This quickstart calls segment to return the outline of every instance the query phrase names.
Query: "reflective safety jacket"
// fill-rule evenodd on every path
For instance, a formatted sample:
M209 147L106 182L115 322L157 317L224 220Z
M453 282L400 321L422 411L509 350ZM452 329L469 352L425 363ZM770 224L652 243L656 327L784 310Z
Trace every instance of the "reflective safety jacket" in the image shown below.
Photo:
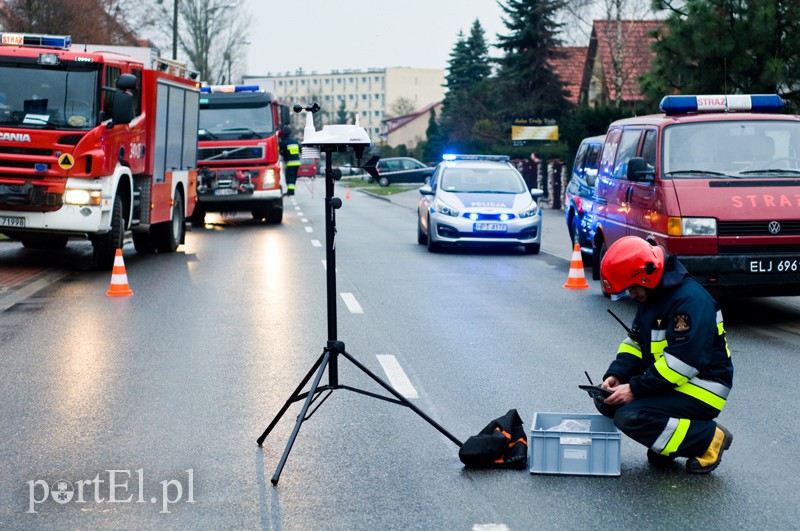
M297 140L290 136L281 139L280 144L280 154L282 157L287 167L296 166L300 166L300 145Z
M732 386L733 367L726 339L722 315L719 305L702 286L689 275L683 265L673 258L669 258L661 283L647 293L647 301L639 306L630 335L620 345L616 359L612 362L604 378L614 374L622 383L628 383L635 398L644 398L673 390L690 396L718 410L722 410Z

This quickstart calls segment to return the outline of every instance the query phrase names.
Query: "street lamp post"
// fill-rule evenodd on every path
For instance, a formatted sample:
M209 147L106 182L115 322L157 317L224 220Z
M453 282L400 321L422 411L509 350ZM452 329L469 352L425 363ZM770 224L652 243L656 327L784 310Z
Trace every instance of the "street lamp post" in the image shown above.
M172 33L172 60L175 61L177 60L177 51L178 29L178 10L179 0L173 0L173 10Z

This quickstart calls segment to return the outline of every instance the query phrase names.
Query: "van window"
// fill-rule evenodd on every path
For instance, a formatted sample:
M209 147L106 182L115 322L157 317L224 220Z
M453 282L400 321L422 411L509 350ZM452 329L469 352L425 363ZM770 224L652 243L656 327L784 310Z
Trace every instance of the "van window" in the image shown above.
M573 167L573 173L580 174L585 160L588 148L588 144L582 142L576 155Z
M657 130L646 130L641 155L650 168L655 168L656 158L656 145Z
M625 178L625 174L627 170L627 163L631 158L635 156L639 141L642 131L635 129L626 129L622 134L617 152L613 174L613 177L620 179Z
M598 166L600 153L602 149L602 144L591 144L587 152L584 167L588 170L596 170Z

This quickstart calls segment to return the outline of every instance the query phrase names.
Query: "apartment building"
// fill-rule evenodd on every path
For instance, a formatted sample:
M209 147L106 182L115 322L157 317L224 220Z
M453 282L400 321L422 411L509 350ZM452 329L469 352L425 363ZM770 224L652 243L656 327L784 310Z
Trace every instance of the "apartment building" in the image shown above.
M315 72L305 73L300 69L294 74L285 74L262 76L244 76L243 83L268 87L278 99L290 104L299 103L305 105L316 101L320 106L321 124L339 123L339 113L343 101L348 120L352 122L351 116L358 115L360 124L367 132L375 143L383 143L386 139L381 137L383 120L387 118L396 102L403 99L412 104L415 111L444 100L445 71L441 69L421 69L406 67L388 67L363 70L335 70L329 73L319 74ZM300 122L300 116L294 115L296 128L301 131L304 124Z

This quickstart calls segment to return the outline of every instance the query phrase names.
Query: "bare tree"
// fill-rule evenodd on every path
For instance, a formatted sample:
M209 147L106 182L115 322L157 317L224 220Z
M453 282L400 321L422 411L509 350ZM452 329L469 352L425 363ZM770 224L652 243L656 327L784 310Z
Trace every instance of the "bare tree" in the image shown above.
M404 97L398 97L391 105L387 118L391 117L395 117L404 116L413 113L416 109L415 105L411 99Z
M246 12L232 0L157 0L162 15L159 25L162 34L176 39L182 54L200 74L200 79L210 83L228 83L244 70L244 60L247 42L246 35L249 28L250 18ZM174 19L176 5L179 20ZM177 22L177 33L172 25Z

